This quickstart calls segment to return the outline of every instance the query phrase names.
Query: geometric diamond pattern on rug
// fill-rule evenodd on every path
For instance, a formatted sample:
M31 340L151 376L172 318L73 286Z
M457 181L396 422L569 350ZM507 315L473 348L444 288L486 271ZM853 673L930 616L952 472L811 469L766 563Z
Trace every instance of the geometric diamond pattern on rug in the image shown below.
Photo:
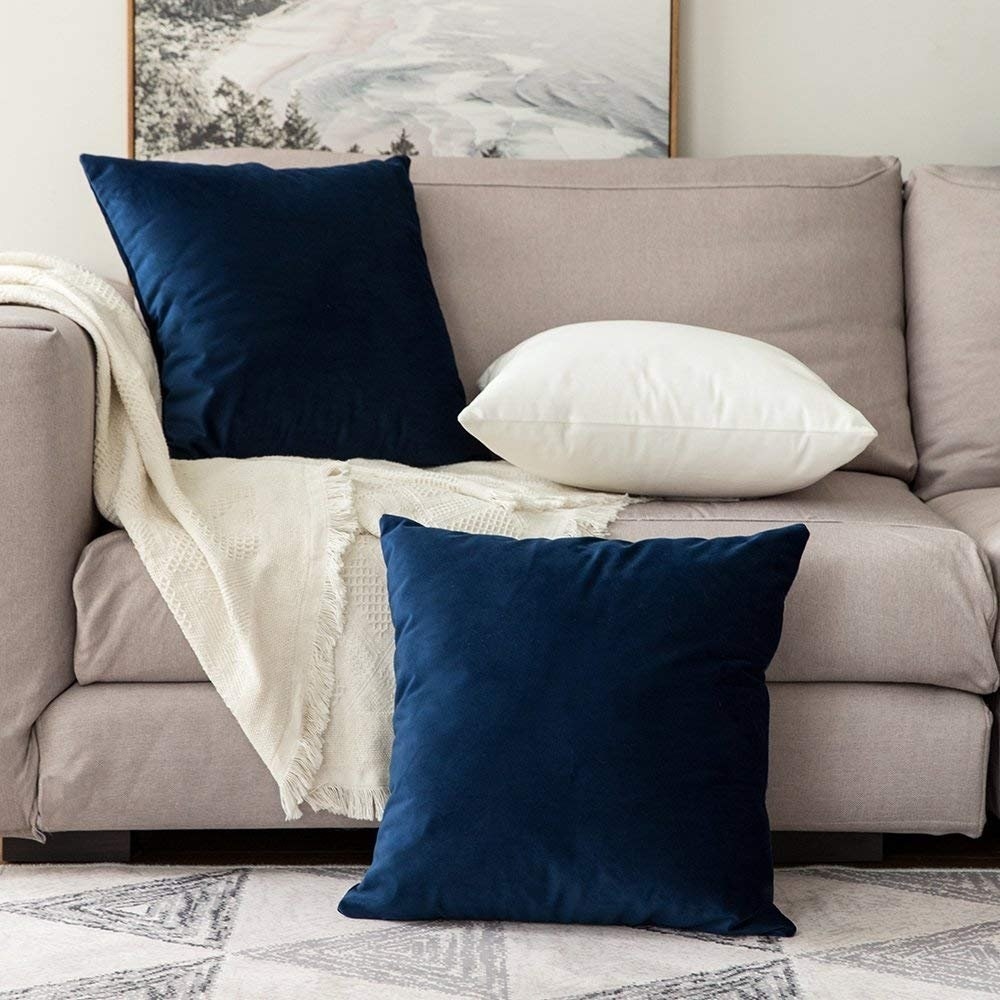
M697 931L684 931L652 926L645 926L638 929L655 933L698 940L717 945L771 952L782 952L781 938L762 936L726 936Z
M959 989L971 989L1000 995L1000 919L969 926L905 938L847 946L824 952L808 953L803 956L820 962L841 964L949 986Z
M167 942L219 948L228 939L242 886L248 876L246 868L232 871L195 874L111 887L3 905L0 910L50 921L80 925L113 932L134 934Z
M1000 871L988 871L978 870L964 871L960 869L944 870L894 870L821 868L800 873L843 882L858 883L942 897L955 898L977 903L989 902L1000 898Z
M284 866L280 867L280 872L293 872L331 878L361 880L368 867L360 866L325 866L321 867L299 866Z
M334 908L344 889L364 872L361 866L346 865L332 868L155 869L132 885L121 885L121 869L98 866L71 869L73 893L59 878L59 867L0 866L0 1000L179 1000L264 995L270 1000L311 996L359 1000L406 995L446 1000L520 997L604 1000L783 1000L923 997L1000 998L1000 871L797 869L777 872L777 893L795 915L800 934L794 939L736 938L652 928L596 928L581 926L354 922L340 916ZM201 946L175 956L175 944Z
M700 972L671 979L614 988L599 992L576 996L566 1000L720 1000L734 998L741 1000L797 1000L801 995L790 963L786 958L758 966L737 966L709 972Z
M424 989L474 999L490 1000L507 997L506 956L502 925L477 923L460 924L419 923L332 938L307 940L245 951L242 956L321 970L376 984Z
M110 973L106 975L0 993L0 1000L108 1000L189 1000L206 995L221 965L221 959L213 958L195 962Z

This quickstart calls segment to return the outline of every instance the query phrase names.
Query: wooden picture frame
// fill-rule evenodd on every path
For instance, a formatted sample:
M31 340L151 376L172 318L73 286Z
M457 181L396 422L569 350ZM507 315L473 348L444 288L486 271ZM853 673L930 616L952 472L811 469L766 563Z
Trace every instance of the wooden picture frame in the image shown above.
M671 0L669 54L669 64L668 129L668 157L679 157L678 142L678 102L680 81L679 70L680 26L680 0Z
M678 114L680 15L680 0L661 0L668 11L669 37L666 51L669 61L669 69L667 75L667 124L664 155L671 157L678 155ZM136 19L136 4L144 0L126 0L127 10L127 40L126 44L127 60L127 155L134 158L137 153L137 104L138 96L136 84L137 67L136 48L137 44ZM482 155L492 155L486 151ZM405 139L405 130L401 138Z

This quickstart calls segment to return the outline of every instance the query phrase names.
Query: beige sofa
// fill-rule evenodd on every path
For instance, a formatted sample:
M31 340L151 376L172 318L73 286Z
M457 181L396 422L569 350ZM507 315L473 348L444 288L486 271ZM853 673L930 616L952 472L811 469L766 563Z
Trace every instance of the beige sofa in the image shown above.
M858 459L809 489L772 499L724 503L658 501L629 509L613 527L615 538L739 534L793 521L806 521L813 535L789 602L784 637L771 671L772 755L769 803L773 826L779 831L978 833L984 823L991 722L988 702L998 683L995 649L996 600L989 559L1000 562L1000 281L1000 172L945 169L918 170L905 208L899 164L893 159L778 157L707 161L534 162L415 159L413 173L431 266L467 387L500 352L544 328L576 321L621 318L672 320L735 331L778 344L811 366L873 422L880 435ZM36 309L0 306L0 561L0 833L15 839L69 831L102 831L100 842L119 852L129 830L282 826L276 787L203 673L124 534L99 523L91 499L94 374L87 335L67 319ZM277 151L198 153L199 160L259 159L277 166L329 164L333 154ZM307 814L300 826L355 825L330 814ZM45 857L45 847L21 851L11 839L7 856Z

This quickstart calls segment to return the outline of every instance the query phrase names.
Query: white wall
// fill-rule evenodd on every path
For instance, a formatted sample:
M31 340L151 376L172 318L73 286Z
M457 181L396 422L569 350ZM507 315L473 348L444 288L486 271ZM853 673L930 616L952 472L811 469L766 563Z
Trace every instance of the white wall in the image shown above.
M680 152L689 156L721 156L748 153L894 154L901 158L905 169L927 162L1000 163L1000 0L681 0Z
M922 162L1000 163L1000 0L682 0L680 142L682 155L711 156L769 152L894 153L909 167ZM120 273L117 257L75 159L83 151L123 156L126 149L126 0L0 0L0 246L64 255L107 274Z
M67 257L108 275L123 274L115 251L76 158L83 152L125 156L127 135L126 38L126 0L0 0L0 249L23 249Z

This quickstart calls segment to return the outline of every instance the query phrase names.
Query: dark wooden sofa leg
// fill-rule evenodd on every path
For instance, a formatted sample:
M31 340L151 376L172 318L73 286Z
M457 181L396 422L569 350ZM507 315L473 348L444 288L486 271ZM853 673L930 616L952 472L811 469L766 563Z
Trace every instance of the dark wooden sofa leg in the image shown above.
M31 840L16 838L4 838L2 842L2 860L8 864L44 864L49 863L70 864L112 862L127 862L131 860L131 831L75 831L48 834L45 844Z
M882 862L883 858L883 835L876 833L827 833L776 831L772 833L772 849L776 865L846 864Z

